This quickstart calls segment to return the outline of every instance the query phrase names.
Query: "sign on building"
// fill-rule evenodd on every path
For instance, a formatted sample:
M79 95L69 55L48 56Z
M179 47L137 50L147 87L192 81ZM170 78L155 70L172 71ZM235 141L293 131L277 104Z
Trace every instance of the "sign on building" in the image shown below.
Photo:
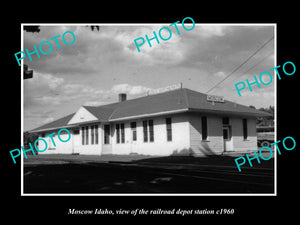
M166 92L173 90L180 89L182 86L180 82L179 84L175 84L168 86L152 90L150 90L148 91L148 95L152 95L161 93Z
M223 96L211 95L207 95L207 101L214 102L218 102L223 103L225 101Z

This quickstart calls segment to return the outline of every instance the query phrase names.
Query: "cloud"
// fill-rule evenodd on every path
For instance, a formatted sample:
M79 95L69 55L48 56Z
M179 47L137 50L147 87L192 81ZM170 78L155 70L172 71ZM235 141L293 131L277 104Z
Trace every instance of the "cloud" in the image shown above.
M42 106L47 107L51 105L55 106L64 104L69 103L75 101L82 104L89 104L96 105L97 103L101 104L110 102L117 98L119 93L126 93L135 96L143 94L150 90L151 88L139 85L131 85L127 83L117 84L108 89L98 88L93 87L86 83L78 83L75 81L66 81L65 79L51 74L35 73L33 78L29 80L24 82L24 106L26 109L35 106Z
M50 122L54 120L54 117L50 116L54 113L53 112L52 110L40 110L39 108L35 108L27 109L29 108L25 109L24 110L24 124L25 130L29 130L35 127L37 127L43 124Z
M24 108L30 107L34 105L37 105L44 104L44 102L51 102L51 104L57 104L59 103L57 97L65 82L64 78L54 76L54 75L46 73L46 74L35 72L34 71L34 75L32 79L25 80L24 83Z
M51 74L45 73L47 74L35 72L37 73L34 73L34 78L27 81L29 82L25 83L25 87L30 87L31 89L35 89L40 88L38 89L43 89L46 87L50 89L50 90L54 90L60 87L64 83L64 79L59 77L57 77Z
M184 37L186 37L186 36L195 38L197 37L202 39L206 39L214 37L220 37L225 35L230 29L230 27L222 25L206 24L196 24L195 28L192 30L187 32L183 32Z
M107 102L99 100L100 101L94 100L96 101L87 101L82 104L85 106L98 106L107 104Z
M205 24L197 24L193 30L187 31L183 29L181 23L177 23L181 34L178 35L174 26L171 27L172 37L166 41L159 39L159 45L155 40L151 40L152 48L146 40L139 53L134 43L134 39L147 35L152 38L154 30L157 34L161 27L168 26L173 22L167 24L143 25L137 24L131 25L114 26L105 24L100 27L100 32L96 31L92 32L90 28L85 26L41 26L40 33L32 33L24 32L24 47L32 51L35 44L38 48L40 42L49 41L51 37L62 34L70 29L76 36L76 41L71 45L65 45L59 37L61 49L57 49L54 39L50 41L53 45L53 51L48 55L43 55L39 58L33 54L33 62L26 57L24 62L28 64L29 68L34 70L34 77L24 81L24 109L36 113L40 112L41 116L31 117L29 113L24 116L30 119L33 125L44 121L51 118L59 118L75 111L82 105L100 105L118 101L118 93L126 92L129 98L134 98L144 94L150 89L169 85L174 83L183 82L185 87L198 91L204 92L215 85L239 65L267 40L274 34L274 28L266 26L229 26ZM263 99L245 92L245 98L238 98L236 90L232 90L235 83L257 75L274 67L274 56L268 57L262 64L254 65L272 51L274 47L271 42L245 65L213 90L212 94L221 95L236 98L245 102L240 103L256 105L255 103L266 104ZM268 100L272 98L272 94L268 91L255 90ZM168 32L164 30L161 35L167 36ZM253 66L255 67L249 72L244 72ZM45 111L49 111L47 115L41 115Z
M220 71L216 73L214 73L215 76L220 78L224 78L226 75L224 72Z
M126 32L119 32L114 36L114 40L122 46L123 53L126 59L131 59L126 62L135 63L146 65L174 65L182 60L184 56L181 48L179 44L181 37L177 33L174 27L170 27L172 34L170 39L166 41L162 40L159 36L159 30L163 27L169 27L166 25L157 25L153 26L134 26L130 30L126 29ZM143 38L144 44L139 46L140 52L138 50L135 44L134 40L138 38ZM161 33L162 37L169 37L169 32L164 28ZM154 32L156 33L157 39L154 38ZM146 35L148 36L149 40L147 40ZM138 43L141 41L140 39Z
M111 90L112 92L117 94L120 93L126 93L130 95L138 95L143 94L152 89L147 87L141 86L134 86L127 84L117 84L119 85L114 85Z
M55 120L54 119L53 117L49 117L42 122L42 123L47 124L45 123L49 123Z
M209 25L203 26L203 25L199 27L199 30L201 30L201 33L200 33L202 37L209 38L213 36L224 36L226 28L227 30L228 28L229 27L215 25L211 26L213 25Z

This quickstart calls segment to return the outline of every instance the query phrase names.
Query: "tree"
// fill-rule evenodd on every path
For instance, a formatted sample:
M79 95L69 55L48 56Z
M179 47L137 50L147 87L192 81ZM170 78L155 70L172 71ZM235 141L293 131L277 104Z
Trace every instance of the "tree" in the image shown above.
M100 31L100 26L90 26L92 31L95 29L97 29L97 31Z
M35 33L33 32L37 32L37 34L40 30L40 26L29 26L25 25L24 28L25 31Z
M40 26L29 26L25 25L24 28L25 31L34 33L37 32L37 33L40 32ZM93 31L97 29L97 31L100 31L100 26L86 26L91 28L90 29Z
M272 115L270 116L262 117L258 117L257 120L257 124L264 126L274 126L274 106L269 106L269 108L261 108L258 110L269 113Z
M38 139L38 135L34 133L29 133L28 131L23 133L24 141L24 147L25 149L29 149L30 146L29 145L30 142L32 146L33 146L36 139ZM31 150L30 152L26 153L29 154L33 154ZM37 155L37 152L36 153Z

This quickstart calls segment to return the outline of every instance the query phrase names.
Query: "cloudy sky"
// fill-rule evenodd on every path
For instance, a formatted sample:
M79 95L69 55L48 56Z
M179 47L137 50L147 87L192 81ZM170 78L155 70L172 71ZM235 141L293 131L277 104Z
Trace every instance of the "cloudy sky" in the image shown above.
M158 32L160 28L169 24L142 25L138 24L117 25L107 24L100 25L100 31L92 30L84 25L80 26L70 25L40 26L40 32L33 33L24 31L24 49L28 48L29 52L34 50L33 45L39 46L42 41L48 41L52 43L53 48L51 53L47 55L40 54L40 59L33 53L31 62L27 56L23 62L35 71L32 79L24 80L24 130L30 130L76 111L83 105L101 105L118 101L118 93L126 92L129 99L144 96L147 90L155 89L183 82L183 87L205 93L229 74L274 35L274 28L271 24L267 26L259 25L230 25L197 24L193 30L185 31L179 22L178 27L181 35L178 35L174 26L170 27L173 36L167 41L161 41L158 45L155 40L151 41L152 47L150 48L147 42L140 48L142 52L138 52L133 39L147 35L153 38L153 31ZM259 88L253 86L254 92L243 90L240 98L233 84L247 79L254 81L253 75L258 76L262 72L274 67L274 39L244 65L226 80L208 94L221 95L228 100L247 105L253 105L257 108L274 105L274 81L270 85ZM66 45L61 38L62 34L67 31L72 31L77 38L72 45ZM55 41L49 39L60 34L58 40L62 49L57 48ZM73 37L69 34L65 34L66 41L71 42ZM47 44L42 44L43 52L48 52L49 48ZM161 36L168 37L168 32L163 31ZM187 28L192 26L187 24Z

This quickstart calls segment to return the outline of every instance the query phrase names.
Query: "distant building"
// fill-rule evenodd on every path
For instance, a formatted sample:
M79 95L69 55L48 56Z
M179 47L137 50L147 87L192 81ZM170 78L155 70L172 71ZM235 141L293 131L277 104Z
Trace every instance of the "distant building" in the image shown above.
M49 149L39 154L84 154L89 155L122 154L167 155L185 153L199 155L221 154L225 152L245 152L257 150L256 117L269 116L269 114L246 106L227 101L222 98L215 101L210 96L185 88L179 89L129 100L126 99L126 94L120 94L119 102L100 106L82 106L74 113L37 128L31 131L48 140ZM53 146L51 139L47 135L57 131L62 128L68 128L71 133L71 140L65 143L58 141L57 135L53 136L57 146Z

